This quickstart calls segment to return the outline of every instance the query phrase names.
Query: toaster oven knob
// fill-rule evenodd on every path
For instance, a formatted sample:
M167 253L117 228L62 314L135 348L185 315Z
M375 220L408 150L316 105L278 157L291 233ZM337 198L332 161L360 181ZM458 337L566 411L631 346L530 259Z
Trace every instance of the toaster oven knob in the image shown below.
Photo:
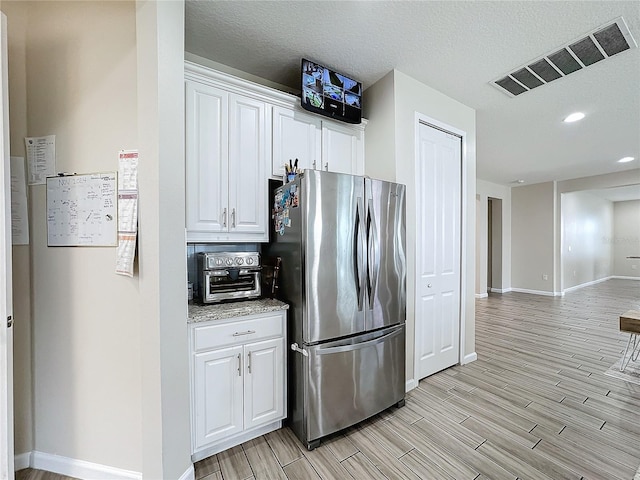
M226 264L230 266L233 265L233 259L231 258L227 258L226 260Z
M238 265L242 265L244 262L243 258L237 258L236 260L236 264Z
M221 258L217 258L215 259L215 263L217 266L221 266L223 264L223 260Z
M248 257L246 261L247 265L251 265L255 262L254 261L252 257Z

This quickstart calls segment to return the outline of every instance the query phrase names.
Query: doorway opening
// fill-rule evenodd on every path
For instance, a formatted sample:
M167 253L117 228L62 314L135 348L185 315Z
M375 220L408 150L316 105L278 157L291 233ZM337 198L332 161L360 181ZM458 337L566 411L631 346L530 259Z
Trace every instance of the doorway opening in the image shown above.
M488 237L487 246L487 293L503 293L502 262L502 232L503 228L502 221L502 217L503 207L501 199L489 197L488 200L488 206L487 211L488 215L487 224L487 233Z

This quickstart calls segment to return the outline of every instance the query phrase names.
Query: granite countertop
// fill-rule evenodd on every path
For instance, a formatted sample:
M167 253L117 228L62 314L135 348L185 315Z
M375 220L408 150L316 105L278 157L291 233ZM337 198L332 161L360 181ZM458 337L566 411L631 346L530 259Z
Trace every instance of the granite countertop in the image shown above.
M260 299L226 303L205 305L199 304L190 304L188 307L188 323L195 323L213 320L217 320L281 310L287 310L290 305L275 299L266 298Z

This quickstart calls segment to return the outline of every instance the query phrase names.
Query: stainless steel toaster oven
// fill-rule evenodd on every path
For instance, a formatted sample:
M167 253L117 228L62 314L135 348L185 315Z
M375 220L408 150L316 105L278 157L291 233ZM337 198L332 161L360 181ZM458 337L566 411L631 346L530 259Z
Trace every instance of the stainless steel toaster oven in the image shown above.
M203 303L214 303L229 300L244 300L259 297L261 293L261 269L260 254L256 252L217 252L213 253L198 253L198 274L200 285L200 296Z

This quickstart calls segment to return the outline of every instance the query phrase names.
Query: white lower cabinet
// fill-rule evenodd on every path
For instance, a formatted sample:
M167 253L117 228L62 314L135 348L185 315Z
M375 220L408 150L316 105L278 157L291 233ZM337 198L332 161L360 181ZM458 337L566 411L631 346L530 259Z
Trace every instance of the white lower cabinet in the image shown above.
M199 323L190 325L190 340L192 380L192 459L196 461L280 427L286 415L285 364L285 310L268 313Z

